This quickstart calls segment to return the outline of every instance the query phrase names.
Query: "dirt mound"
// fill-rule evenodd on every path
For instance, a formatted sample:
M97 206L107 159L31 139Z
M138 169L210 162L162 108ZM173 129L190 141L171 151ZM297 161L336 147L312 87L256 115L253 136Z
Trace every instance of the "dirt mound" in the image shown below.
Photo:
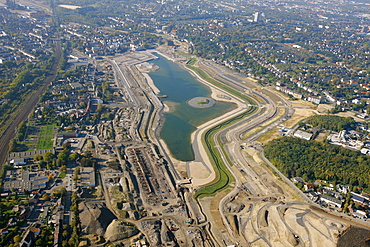
M224 210L228 213L238 213L242 211L245 207L245 204L241 203L233 203L231 202L226 204L226 209Z
M162 226L162 221L160 220L145 220L140 222L141 227L145 230L146 234L150 236L151 238L151 244L154 246L161 246L162 244L161 232Z
M299 245L299 241L298 240L294 235L292 232L288 231L286 231L285 234L287 238L288 244L289 242L292 246L296 246Z
M111 223L107 228L104 236L108 241L113 242L129 238L139 233L139 230L133 226L125 222L116 219L111 222Z
M81 225L83 232L87 234L91 234L104 235L105 231L109 225L116 217L106 206L104 202L84 202L79 205L81 211L79 215L81 220Z
M261 228L262 227L268 227L269 223L268 225L268 217L269 211L265 209L266 210L261 210L261 211L258 217L259 223Z
M338 240L337 247L370 247L370 231L366 229L351 226L346 230L341 235Z

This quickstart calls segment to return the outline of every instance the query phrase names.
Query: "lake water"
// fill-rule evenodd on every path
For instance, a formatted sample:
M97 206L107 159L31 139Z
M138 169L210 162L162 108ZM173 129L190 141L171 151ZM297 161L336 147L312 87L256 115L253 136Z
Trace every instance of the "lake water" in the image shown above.
M211 91L208 87L198 81L187 71L176 64L156 54L154 54L160 58L150 62L161 67L157 71L149 73L156 87L161 91L161 95L167 95L167 98L162 98L163 102L170 107L170 112L164 114L165 118L164 126L161 131L161 137L166 143L174 157L179 160L186 161L190 161L194 159L194 154L191 145L191 133L196 130L196 127L227 112L236 108L236 104L222 101L217 101L213 107L202 109L190 107L186 102L195 97L210 97Z

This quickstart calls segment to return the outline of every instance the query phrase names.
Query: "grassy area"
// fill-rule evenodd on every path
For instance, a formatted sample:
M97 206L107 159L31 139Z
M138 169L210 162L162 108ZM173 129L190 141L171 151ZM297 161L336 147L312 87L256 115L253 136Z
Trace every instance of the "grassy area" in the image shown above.
M19 143L22 144L29 146L34 144L34 141L23 141Z
M64 179L66 176L66 171L61 171L59 175L59 178Z
M208 104L209 102L209 100L207 99L202 99L204 100L196 101L196 104Z
M196 58L192 58L188 61L187 62L186 64L189 65L194 65L197 61L197 59Z
M38 140L36 150L50 149L53 148L53 140L52 140L54 137L54 125L49 125L45 126L41 126Z
M269 96L268 97L272 99L277 102L282 102L280 98L274 94L269 91L265 89L261 89L260 91L265 94Z
M179 54L186 57L191 57L191 55L187 53L183 52L178 52L178 54Z
M254 113L258 109L253 107L247 111L212 128L207 131L204 135L204 141L207 148L208 153L211 157L213 162L212 163L215 169L216 175L216 179L212 183L205 187L199 190L194 194L195 198L200 198L208 196L214 196L218 192L228 187L230 183L234 182L234 178L222 160L221 154L216 147L216 143L214 141L214 136L217 132L226 127ZM229 163L232 164L228 157L226 156ZM222 145L223 154L225 153Z
M224 163L222 159L221 154L217 148L215 148L214 136L217 132L226 127L254 113L258 108L252 107L245 112L214 127L210 129L204 134L203 139L207 148L207 151L213 162L212 163L215 169L216 175L216 179L208 185L200 189L195 193L194 198L200 198L208 196L214 196L218 192L228 187L230 183L234 182L234 178ZM250 104L255 105L256 104L255 100L227 85L211 77L205 72L199 68L186 64L187 67L192 70L196 73L203 79L217 87L222 89L247 102ZM228 156L225 156L229 164L233 164L232 163ZM221 145L222 152L225 153L223 146Z
M205 72L199 68L193 66L187 65L186 66L186 67L192 70L197 74L203 79L217 87L227 91L228 92L241 99L244 100L250 104L255 104L257 103L248 96L236 90L231 87L226 85L219 81L213 78L212 78Z

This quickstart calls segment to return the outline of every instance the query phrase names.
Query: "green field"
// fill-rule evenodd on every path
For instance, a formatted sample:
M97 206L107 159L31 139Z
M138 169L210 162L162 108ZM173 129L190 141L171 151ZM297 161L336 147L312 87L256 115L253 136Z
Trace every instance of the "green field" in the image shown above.
M51 149L53 148L53 140L52 140L54 137L54 125L47 125L45 126L41 126L38 140L36 150Z
M66 171L61 171L59 175L59 179L60 178L64 179L66 176Z
M195 193L194 198L200 198L208 196L214 196L218 192L228 187L230 183L234 182L234 178L227 167L222 160L221 155L219 151L216 147L216 143L214 141L214 136L217 132L226 127L254 113L257 108L252 107L254 108L250 108L245 112L214 127L208 130L204 135L204 141L206 145L208 150L207 149L208 154L212 157L212 163L215 168L217 175L216 179L211 183L200 189ZM227 155L226 158L231 165L232 163ZM225 153L225 151L222 144L222 152Z
M206 72L199 68L194 66L188 65L186 65L186 67L192 70L197 74L203 79L217 87L227 91L228 92L241 99L251 104L256 104L256 103L252 98L252 96L248 96L227 85L224 84L220 81L216 79L210 77Z
M190 65L194 65L197 61L197 59L196 58L192 58L185 64Z
M216 178L214 181L202 188L197 191L194 196L196 198L200 198L208 196L214 196L218 192L228 187L229 187L230 183L234 182L234 178L227 167L224 163L221 157L221 154L217 148L214 139L214 135L218 132L224 128L229 126L234 123L254 113L258 108L252 107L245 112L214 127L208 130L203 136L204 140L204 144L206 145L208 154L212 157L212 165L213 165L217 174ZM211 77L205 72L199 68L193 66L187 65L188 68L192 70L205 80L211 83L217 87L221 88L236 96L245 101L253 105L257 103L249 96L245 95L231 87L226 85L219 81ZM226 153L223 146L220 141L222 152ZM231 165L232 163L227 155L226 158Z

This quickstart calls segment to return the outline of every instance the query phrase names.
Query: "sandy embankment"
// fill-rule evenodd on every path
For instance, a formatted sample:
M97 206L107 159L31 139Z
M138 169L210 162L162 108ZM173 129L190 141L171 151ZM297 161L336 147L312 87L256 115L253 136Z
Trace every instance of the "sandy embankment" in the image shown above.
M75 10L79 8L81 8L81 6L70 5L62 4L57 6L68 9Z
M152 79L148 74L149 73L142 72L142 73L146 79L148 84L155 94L159 94L160 92L160 91L155 85Z
M194 152L199 154L195 161L189 162L187 167L187 162L176 160L178 159L173 158L165 142L162 139L161 142L167 153L171 155L171 159L174 166L181 176L188 176L192 178L192 183L194 187L199 187L211 182L215 179L216 175L213 169L213 167L202 142L202 136L205 131L211 127L221 122L238 114L243 111L246 105L244 103L228 93L215 87L198 76L190 70L187 70L202 83L209 87L211 91L211 97L216 100L229 102L237 104L237 108L232 111L205 123L197 127L196 131L192 133L191 140L193 148L198 146L198 150L194 150ZM147 80L149 85L157 95L161 91L154 85L153 81L147 73L143 73ZM160 52L157 52L162 56L172 61L175 60ZM164 111L167 112L171 110L171 106L165 105ZM226 98L221 98L220 95L228 96Z
M166 54L165 54L158 50L154 50L154 52L158 53L160 56L164 57L168 60L173 61L171 62L176 62L176 60L175 59L171 57Z
M140 66L136 66L146 79L147 83L154 93L154 94L158 95L160 92L160 91L155 85L152 79L149 75L147 70L144 69ZM164 106L163 112L169 112L170 110L170 106L169 108L168 104L162 102Z
M197 146L200 157L196 157L195 161L190 162L188 167L189 169L188 173L189 173L192 180L193 187L199 187L208 183L212 182L216 177L216 175L211 162L203 145L202 140L203 133L210 128L222 122L226 119L230 118L238 114L242 111L245 106L244 103L225 91L217 88L190 71L200 82L206 85L210 88L212 92L211 97L217 100L221 101L225 101L237 104L237 108L232 111L214 119L203 124L197 127L196 131L192 133L191 137L192 147ZM219 95L226 95L230 99L221 98L220 99Z
M172 156L170 151L166 143L161 139L159 140L166 151L170 156L171 158L171 160L175 168L179 173L182 176L187 176L186 166L186 162L177 160ZM147 72L142 70L143 69L139 69L146 79L147 82L149 86L153 91L155 94L159 94L161 92L160 91L155 85L152 79ZM170 111L170 107L166 104L162 102L164 107L163 110L163 112L168 112Z

